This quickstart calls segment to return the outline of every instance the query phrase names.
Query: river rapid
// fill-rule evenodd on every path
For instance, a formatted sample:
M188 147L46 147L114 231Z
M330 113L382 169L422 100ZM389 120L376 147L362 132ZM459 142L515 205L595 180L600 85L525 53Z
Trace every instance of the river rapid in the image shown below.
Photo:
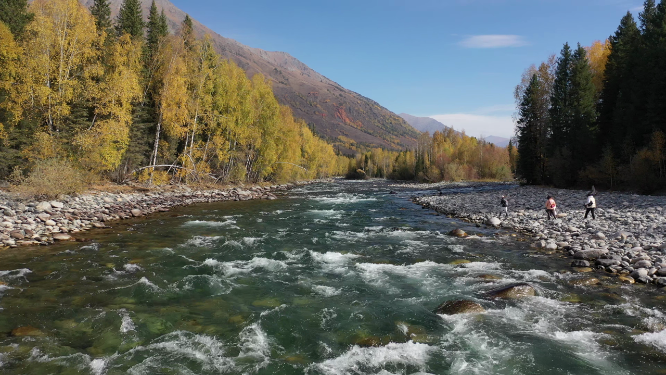
M604 274L577 274L568 272L570 259L539 253L507 231L473 226L423 209L410 201L411 196L434 193L392 186L383 181L344 181L299 187L273 201L225 202L195 205L115 224L114 228L86 233L87 241L43 247L10 249L0 252L0 372L8 374L508 374L666 374L666 292L651 285L623 285ZM537 289L538 296L512 301L496 301L485 298L483 293L514 282L528 282ZM486 308L486 313L445 316L431 313L441 302L458 299L474 300ZM446 235L456 227L475 235L464 239ZM597 285L581 285L576 281L594 276L602 282ZM474 192L474 187L448 190Z

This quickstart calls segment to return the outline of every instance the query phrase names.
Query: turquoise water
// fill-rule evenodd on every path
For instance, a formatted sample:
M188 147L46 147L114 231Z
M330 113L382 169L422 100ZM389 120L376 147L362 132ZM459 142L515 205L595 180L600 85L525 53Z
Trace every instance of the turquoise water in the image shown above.
M409 201L411 195L423 193L389 186L383 181L318 184L297 189L275 201L226 202L185 207L146 218L114 224L114 229L87 233L88 241L35 248L12 249L0 252L0 368L3 374L538 374L666 374L666 293L652 286L624 286L601 274L567 274L569 259L544 256L505 232L474 227L420 208ZM517 301L490 301L483 293L512 282L529 282L537 288L539 296ZM463 298L478 301L488 312L477 315L438 316L431 311L443 301ZM475 235L467 239L452 238L445 233L458 226ZM575 286L573 281L594 276L602 280L599 286Z

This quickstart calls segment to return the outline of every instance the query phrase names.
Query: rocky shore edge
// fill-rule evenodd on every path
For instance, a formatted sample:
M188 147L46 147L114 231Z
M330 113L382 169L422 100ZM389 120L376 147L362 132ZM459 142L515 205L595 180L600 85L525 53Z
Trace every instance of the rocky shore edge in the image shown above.
M75 241L75 234L84 231L95 228L106 228L110 222L148 215L152 213L169 211L173 207L199 203L225 201L240 201L260 199L272 200L277 199L274 193L286 191L294 187L314 183L309 181L267 186L236 187L198 190L187 186L178 186L169 188L143 189L139 191L115 193L111 192L92 192L74 196L65 196L60 199L48 201L22 200L14 194L0 192L0 248L51 244L57 241Z
M620 281L630 284L641 283L666 287L666 197L609 192L600 192L595 195L597 203L596 219L584 218L585 210L584 205L587 191L555 189L544 187L490 184L484 186L493 190L472 189L468 192L447 194L443 188L438 195L414 197L413 202L442 214L472 223L515 231L529 239L532 247L545 254L572 258L571 265L573 271L582 272L602 271L618 277ZM552 195L557 202L558 214L556 220L546 220L545 203L547 195ZM500 198L505 194L509 203L509 217L501 215ZM462 230L458 229L451 234L462 237L466 235Z

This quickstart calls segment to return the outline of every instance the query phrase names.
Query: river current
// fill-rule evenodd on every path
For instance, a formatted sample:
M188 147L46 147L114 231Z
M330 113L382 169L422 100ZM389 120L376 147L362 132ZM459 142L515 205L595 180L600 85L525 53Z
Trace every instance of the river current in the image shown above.
M625 286L602 274L571 274L570 259L539 253L507 231L476 227L423 209L409 201L413 195L429 193L391 186L385 181L341 182L302 186L273 201L222 202L185 207L139 219L113 224L114 228L81 234L89 241L43 247L11 249L0 252L0 371L4 374L540 374L666 374L666 292L651 286ZM485 292L515 282L526 282L536 287L538 296L512 301L494 301L483 297ZM443 300L471 299L486 307L486 313L444 316L431 313ZM474 235L461 239L446 235L456 227ZM587 287L575 281L595 276L602 283Z

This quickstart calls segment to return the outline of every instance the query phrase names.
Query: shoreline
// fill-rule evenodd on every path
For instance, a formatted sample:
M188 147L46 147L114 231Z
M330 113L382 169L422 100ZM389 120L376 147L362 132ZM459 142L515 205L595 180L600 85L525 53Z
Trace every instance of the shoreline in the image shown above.
M468 192L446 194L446 187L440 190L440 195L426 195L413 198L413 202L436 212L468 222L518 232L530 240L532 247L547 255L566 255L572 260L571 266L574 271L581 272L603 271L607 275L618 277L622 282L630 284L639 283L666 286L666 197L608 192L600 192L595 195L597 202L596 219L584 219L585 210L584 205L587 191L528 186L509 185L502 183L485 183L493 190L472 189ZM558 209L558 217L554 220L547 220L544 206L547 194L555 197ZM506 195L509 205L509 218L500 218L500 197ZM478 183L469 187L479 187Z
M318 181L302 181L276 185L264 186L255 185L247 186L234 186L217 189L197 189L185 185L148 189L135 189L131 192L91 191L74 196L65 196L60 199L46 201L21 199L18 195L0 191L0 249L51 244L57 241L72 241L76 240L74 235L91 229L108 227L107 223L148 215L157 212L165 212L174 207L209 202L256 200L260 199L271 200L277 199L275 193L287 191L295 187L311 184Z

